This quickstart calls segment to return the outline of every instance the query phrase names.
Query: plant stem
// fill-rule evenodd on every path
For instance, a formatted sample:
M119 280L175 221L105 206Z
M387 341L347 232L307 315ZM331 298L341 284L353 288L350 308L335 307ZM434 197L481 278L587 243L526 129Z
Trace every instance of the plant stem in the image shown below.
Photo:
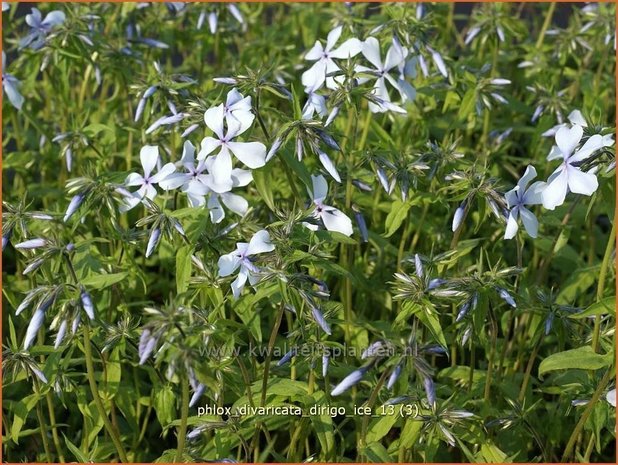
M494 314L490 316L491 322L491 331L490 350L486 375L484 393L484 400L486 403L489 402L489 398L491 385L491 381L493 374L493 368L496 349L497 339L497 323L495 320Z
M567 443L561 462L564 463L568 462L572 454L574 446L587 420L600 397L610 381L614 376L615 369L608 369L604 376L599 383L592 397L586 406L586 407L574 429Z
M104 422L105 427L111 438L118 453L121 462L128 462L128 460L118 433L114 428L108 417L98 391L95 378L90 336L90 328L88 323L83 324L83 338L84 352L87 370L87 375L91 392L98 411Z
M556 2L551 2L548 10L538 38L535 47L536 50L539 50L542 45L547 31L551 23L556 6Z
M58 433L53 406L52 399L50 390L46 394L46 401L48 409L52 432L52 437L57 454L60 462L64 464L65 460L59 438Z
M520 390L519 394L518 399L521 403L524 400L527 387L531 376L531 372L537 355L543 340L543 335L541 335L530 356L526 369Z
M596 297L598 302L602 299L605 287L606 276L609 266L611 256L615 245L616 235L615 219L612 223L612 227L602 262L600 271ZM592 340L592 347L595 352L598 350L601 320L601 314L594 315L595 316Z
M366 406L372 409L375 402L377 398L378 394L384 383L388 374L388 370L384 370L381 376L372 392L370 398L366 401ZM359 446L359 450L363 451L367 444L366 443L367 428L371 415L364 415L362 421L361 434L361 438ZM361 460L365 458L364 452L361 452Z
M37 401L36 408L37 419L39 423L39 427L46 457L48 462L52 463L52 459L48 440L47 435L47 423L43 415L41 407L40 402ZM38 385L38 381L35 380L34 385L34 389L39 398L42 398Z
M282 319L285 307L285 294L282 284L281 287L281 301L275 323L271 331L266 358L264 363L261 398L260 403L261 408L265 406L268 386L268 379L273 349ZM259 457L259 445L258 443L260 430L262 429L264 423L258 422L256 427L252 446L254 450L254 461L257 461Z
M548 271L551 260L555 252L555 248L558 241L563 228L568 222L581 197L582 196L578 196L573 202L561 222L561 229L560 231L553 240L549 254L544 260L541 264L541 268L537 276L537 285L541 284L544 280Z
M187 423L189 411L189 384L187 379L183 376L180 381L182 386L181 387L182 391L181 398L181 422L178 430L176 455L175 458L175 462L178 463L182 461L184 452L187 429Z

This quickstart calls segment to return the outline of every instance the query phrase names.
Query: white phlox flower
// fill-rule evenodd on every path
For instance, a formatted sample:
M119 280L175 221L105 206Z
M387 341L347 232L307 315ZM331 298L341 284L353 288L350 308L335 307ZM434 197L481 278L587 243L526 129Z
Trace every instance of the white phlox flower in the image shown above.
M536 177L537 173L533 166L528 166L524 174L513 189L509 191L505 194L505 199L510 210L508 216L506 229L504 239L511 239L515 236L518 230L518 218L521 218L524 227L529 236L533 238L537 238L538 226L538 221L534 214L525 206L530 205L542 204L542 192L546 185L544 182L540 181L535 182L528 187L529 182Z
M319 94L312 87L308 87L304 90L307 95L307 100L303 108L302 113L302 120L311 120L316 113L321 119L328 115L328 110L326 105L326 101L325 97Z
M130 173L125 180L125 186L130 187L135 187L139 186L139 189L130 196L125 196L124 203L120 208L121 211L127 211L133 208L145 197L152 200L156 197L157 191L154 186L167 177L176 170L173 163L168 163L161 167L156 174L152 174L159 161L159 151L158 146L145 145L140 152L140 159L143 170L143 174L135 173Z
M542 202L544 207L551 210L563 204L568 192L590 196L597 190L598 186L596 175L591 172L583 172L575 163L583 161L596 151L603 147L607 140L602 136L597 134L590 137L580 148L576 150L583 136L583 128L577 124L570 128L564 127L557 130L555 137L556 145L552 148L547 160L562 159L562 163L552 174L547 181L547 185L542 194Z
M218 261L219 277L226 277L239 270L237 278L231 284L232 291L235 298L238 298L247 281L253 286L260 280L260 269L252 262L252 256L259 254L273 251L275 247L270 241L269 233L265 230L260 230L254 234L249 243L240 242L236 244L236 250L228 254L221 256Z
M391 99L387 90L386 81L399 92L403 101L414 99L413 90L403 78L400 67L404 64L409 51L404 47L395 39L387 52L384 63L381 58L380 47L378 40L373 37L369 37L364 41L362 49L362 54L375 68L371 68L361 65L356 66L356 72L369 73L376 77L373 89L373 94L381 102L377 104L369 101L369 109L373 112L383 112L393 109L387 104L391 104ZM400 75L397 79L390 74L395 71L400 71ZM371 79L363 77L358 80L361 84Z
M321 175L317 176L312 176L312 190L310 194L315 207L312 214L316 219L321 220L327 230L341 233L347 236L351 236L353 232L352 223L350 219L341 211L331 206L324 204L328 191L328 186L325 178ZM303 224L311 230L318 230L317 226L307 223Z
M337 77L328 76L326 75L340 70L339 66L335 63L334 59L347 59L356 55L361 52L362 46L361 41L355 38L351 38L343 42L340 46L335 48L335 46L341 35L343 30L343 26L339 26L329 32L325 47L318 40L305 56L305 60L315 61L311 68L305 71L301 77L303 85L314 90L320 89L325 82L328 89L337 89Z
M246 109L247 99L231 100L228 95L228 102L209 109L205 112L204 119L206 124L213 132L216 137L207 136L202 140L201 149L197 156L197 160L203 160L219 148L209 169L212 177L209 187L217 193L229 192L234 184L232 177L233 167L231 153L248 167L252 169L264 166L266 161L266 146L260 142L241 142L233 140L248 129L253 121L253 115Z
M162 189L169 190L180 188L182 192L186 194L190 207L199 207L207 204L210 211L211 220L215 223L221 222L225 217L225 213L221 205L220 201L231 210L241 216L245 214L248 209L248 202L241 196L228 192L218 193L209 188L214 179L210 171L215 160L212 156L196 162L195 157L195 148L190 141L185 141L183 148L183 154L179 164L179 168L184 168L184 172L178 171L172 173L158 183ZM234 168L232 172L232 187L238 187L245 186L252 181L251 171Z

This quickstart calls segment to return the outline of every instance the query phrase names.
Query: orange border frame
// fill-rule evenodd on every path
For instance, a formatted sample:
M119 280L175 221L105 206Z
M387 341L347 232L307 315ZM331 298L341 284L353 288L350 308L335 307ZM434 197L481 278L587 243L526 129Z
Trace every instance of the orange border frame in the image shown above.
M532 0L504 0L500 2L489 0L482 0L475 2L456 0L433 0L426 3L553 3L545 0L538 1ZM282 0L272 0L268 1L258 0L235 0L236 3L343 3L345 0L333 0L329 1L317 0L298 0L294 1ZM352 3L421 3L417 1L403 0L351 0ZM74 2L69 2L57 0L48 0L44 3L101 3L101 0L81 0ZM229 3L229 0L185 0L185 3ZM107 3L137 3L137 0L103 0ZM6 3L42 3L36 0L26 0L17 2L13 0ZM583 3L573 0L558 0L554 3ZM2 334L2 304L0 300L0 334ZM0 369L0 404L2 401L2 373ZM618 0L601 0L597 3L617 3ZM618 193L617 202L614 213L614 222L618 215ZM0 259L0 290L2 286L2 263ZM618 270L618 254L615 254L614 267ZM615 69L615 85L618 90L618 73ZM0 461L2 461L2 439L0 435ZM0 171L2 168L2 148L0 144ZM166 0L152 0L153 3L166 3ZM615 170L615 181L618 186L618 170ZM615 287L618 288L618 273L616 273L615 282ZM0 95L0 109L3 101L3 91ZM432 465L446 465L447 463L437 462ZM2 19L0 15L0 34L2 31ZM618 235L615 244L616 251L618 251ZM615 124L618 128L618 111L616 117ZM618 7L616 13L616 23L618 26ZM616 351L616 364L618 367L618 351ZM615 57L618 62L618 50L615 50ZM2 128L0 123L0 139L2 139ZM2 364L2 355L0 350L0 367ZM618 109L618 93L616 99L616 106ZM618 415L615 429L618 430ZM616 456L618 461L618 447L617 445ZM0 51L2 51L2 43L0 39ZM2 199L2 191L0 190L0 201ZM0 111L0 122L2 122L1 109ZM0 177L0 189L3 185ZM618 373L615 381L618 385ZM398 465L394 461L391 465ZM451 464L461 462L447 462ZM48 462L35 462L41 464ZM610 465L600 463L598 465ZM0 227L2 222L0 217ZM4 427L0 423L0 428ZM138 465L143 463L134 463Z

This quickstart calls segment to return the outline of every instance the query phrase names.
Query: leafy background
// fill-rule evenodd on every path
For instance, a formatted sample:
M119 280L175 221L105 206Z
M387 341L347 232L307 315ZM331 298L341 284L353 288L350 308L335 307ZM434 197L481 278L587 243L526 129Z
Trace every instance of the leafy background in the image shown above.
M33 236L76 245L69 257L79 280L92 295L98 315L93 323L87 321L57 349L53 349L53 331L42 330L30 351L20 349L33 309L14 315L27 290L72 279L62 252L49 258L35 275L21 275L33 254L7 247L3 254L3 452L5 461L116 461L122 458L116 439L130 461L212 460L269 461L615 461L615 410L603 399L615 376L614 248L615 173L599 170L600 188L591 198L572 195L555 211L538 210L540 237L503 241L504 223L494 217L487 200L510 189L531 162L544 180L555 167L545 160L553 141L540 135L573 109L581 109L594 127L612 126L615 118L615 50L604 39L615 30L613 4L600 4L592 28L581 30L592 18L579 5L525 4L464 5L426 4L424 18L416 19L416 4L238 4L247 24L246 32L224 5L186 5L92 4L36 4L44 13L60 7L68 17L40 50L18 49L18 41L28 30L22 18L32 3L3 12L3 44L11 73L20 79L25 102L20 112L3 99L3 221L17 216L27 223L13 231L12 244ZM158 144L166 162L180 159L183 130L191 123L201 123L204 109L221 102L230 88L212 82L213 77L247 75L242 92L258 100L268 136L255 124L248 137L270 145L281 131L298 119L303 97L299 74L308 67L301 56L338 23L364 40L377 25L385 26L374 34L385 47L394 34L423 38L443 55L450 74L447 80L435 72L412 80L418 94L404 116L369 113L358 93L349 94L329 131L342 150L328 149L344 180L339 186L329 178L330 201L351 216L361 211L370 232L365 243L357 226L351 239L326 231L311 233L299 224L306 216L308 178L321 169L313 155L296 162L293 142L286 143L245 190L251 212L213 225L206 209L192 209L171 192L157 197L159 209L182 222L189 240L165 237L153 257L144 258L149 226L137 222L147 214L143 206L121 215L107 183L120 182L139 166L139 147ZM397 396L421 408L422 418L388 415L377 417L198 417L196 407L188 408L187 366L207 388L198 405L283 405L382 406ZM273 274L238 300L231 299L228 280L217 278L217 258L267 226L277 250L259 262ZM334 385L366 362L358 354L378 340L403 349L412 338L422 354L403 358L402 373L392 391L383 386L400 357L376 358L360 383L337 398L329 395ZM324 378L319 356L298 356L278 367L275 357L250 355L248 344L280 348L316 344L339 348L345 343L359 352L333 359ZM414 254L420 254L426 275L456 282L461 292L453 296L427 295L416 281ZM327 337L312 320L306 299L317 291L309 276L325 283L331 294L321 307L333 330ZM160 330L165 344L148 363L139 365L138 340L145 327ZM66 181L97 186L73 220L61 221L71 196ZM513 84L500 91L509 103L484 109L482 84L487 77L508 78ZM167 110L168 99L191 115L183 123L145 135L145 129ZM380 187L375 170L382 158L396 165L397 186L390 196ZM72 173L65 169L63 143L51 142L56 134L71 131L77 136ZM152 83L162 84L139 123L132 122L139 97ZM460 231L453 235L450 224L456 208L471 192L476 193ZM169 45L164 51L126 38L126 27L139 24L141 34ZM454 322L468 290L479 290L478 306L463 322ZM195 27L201 10L220 12L217 33ZM433 409L427 404L422 370L434 379L437 402ZM57 302L46 314L45 329L68 304L69 300ZM495 286L506 289L518 303L514 309L499 296ZM469 45L464 45L465 33L478 24L482 33ZM53 221L30 220L23 212L51 213ZM196 144L208 132L203 124L189 138ZM100 404L89 390L88 359ZM529 121L540 102L546 109L536 123ZM438 344L448 349L445 356L426 351ZM460 181L444 179L455 170L465 173ZM354 178L372 187L371 193L355 187ZM430 166L430 173L414 168L419 159ZM517 67L523 60L539 60L530 68ZM46 384L34 375L37 366L45 373ZM196 428L201 433L185 442L185 435ZM507 40L499 40L495 27L502 27ZM473 412L473 418L458 418L460 411ZM78 35L91 36L92 47ZM151 64L160 62L162 75Z

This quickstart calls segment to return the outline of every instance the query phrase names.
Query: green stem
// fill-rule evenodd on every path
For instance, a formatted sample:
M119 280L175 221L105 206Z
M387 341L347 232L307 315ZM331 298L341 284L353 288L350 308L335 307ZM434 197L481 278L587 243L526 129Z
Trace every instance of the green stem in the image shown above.
M541 335L530 356L526 369L520 390L518 400L521 402L523 402L528 384L531 377L532 368L533 368L535 360L543 340L543 336Z
M556 2L551 2L548 10L538 38L535 47L536 50L540 50L540 48L543 44L544 38L551 22L556 6Z
M90 333L90 328L88 323L83 324L83 342L87 371L87 375L92 395L97 409L104 422L104 426L109 434L116 449L121 462L128 462L127 457L118 433L114 428L108 417L101 399L99 395L98 389L95 378L94 365L91 346Z
M43 444L45 454L48 462L52 463L52 459L48 440L47 435L47 423L43 415L40 403L37 401L36 408L37 419L39 423L39 427ZM34 381L34 388L35 392L41 399L42 397L38 385L38 381Z
M178 430L176 455L175 458L175 462L178 463L182 461L184 452L187 429L187 425L189 410L189 384L183 375L180 381L182 386L181 387L182 391L181 398L181 422Z
M616 237L616 233L615 220L612 222L612 226L599 274L599 278L596 297L598 303L602 298L604 293L606 278L613 249L614 249ZM601 315L597 314L595 317L593 334L592 339L592 347L595 352L598 350L601 320Z
M65 460L62 450L61 444L59 438L53 406L51 393L49 390L46 394L46 401L48 409L50 421L51 423L52 437L57 454L60 462L64 464Z
M376 401L379 392L383 385L386 380L387 374L389 373L388 370L384 370L381 376L371 394L371 395L366 404L366 406L372 409ZM366 441L367 430L370 419L372 415L364 415L362 421L360 446L359 448L361 452L361 462L365 457L363 451L367 444Z
M281 301L275 323L272 328L269 340L267 353L264 363L261 398L259 406L264 407L266 403L268 384L269 371L272 358L272 353L276 340L277 335L282 321L285 307L285 293L282 284L281 287ZM252 444L254 455L254 461L258 462L259 454L259 435L263 425L261 421L256 426Z
M568 462L571 457L575 444L584 426L597 402L607 386L611 379L613 379L615 370L609 369L599 383L592 397L586 406L586 407L574 429L567 443L561 462L564 463Z
M490 350L486 375L484 393L484 401L488 404L490 394L491 382L493 374L493 368L496 349L497 339L497 323L493 315L489 318L491 318L491 333Z

